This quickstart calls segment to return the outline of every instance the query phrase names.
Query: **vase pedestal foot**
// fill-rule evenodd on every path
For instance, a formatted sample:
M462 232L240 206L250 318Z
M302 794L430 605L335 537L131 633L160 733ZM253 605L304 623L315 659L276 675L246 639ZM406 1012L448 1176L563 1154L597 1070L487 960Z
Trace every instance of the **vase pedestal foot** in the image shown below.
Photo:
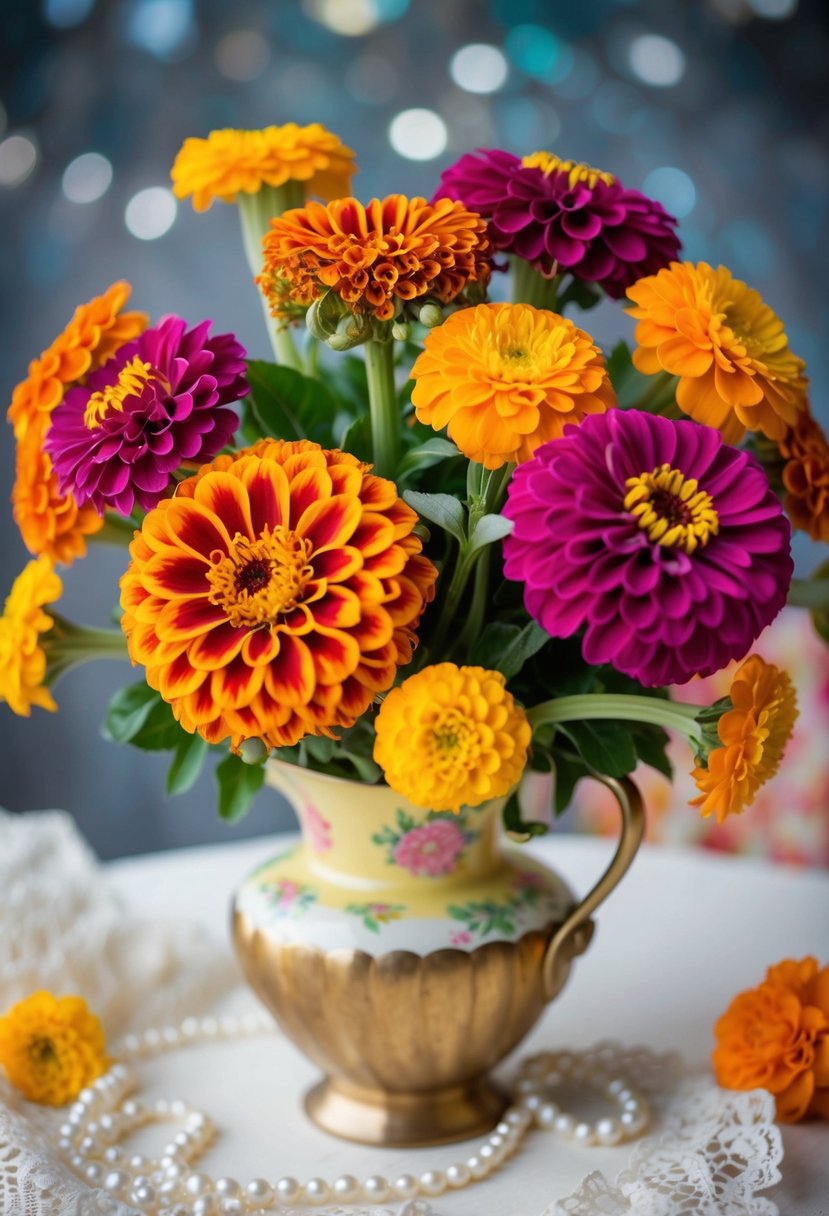
M397 1093L355 1086L344 1080L326 1078L306 1094L305 1109L310 1117L320 1128L341 1138L360 1143L389 1147L423 1147L465 1140L489 1133L498 1122L509 1104L508 1095L486 1076L467 1084L432 1091Z

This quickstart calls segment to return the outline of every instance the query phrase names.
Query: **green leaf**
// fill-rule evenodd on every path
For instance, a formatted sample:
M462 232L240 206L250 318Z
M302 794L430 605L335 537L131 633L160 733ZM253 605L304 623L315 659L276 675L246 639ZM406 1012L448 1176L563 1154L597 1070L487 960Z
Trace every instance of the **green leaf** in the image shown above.
M169 705L159 697L143 725L132 737L129 741L131 745L147 751L159 751L172 750L178 746L183 736L189 737L176 720Z
M159 694L148 686L143 680L118 691L109 703L101 733L112 742L127 743L141 730L151 713L160 701Z
M249 441L254 437L274 437L292 440L307 438L330 447L335 441L333 430L334 422L342 405L322 381L304 376L296 370L262 361L250 360L248 364L248 376L251 392L244 402L244 437Z
M254 797L264 782L264 766L258 765L253 766L244 764L236 755L230 753L216 766L216 774L219 790L219 816L227 822L236 822L248 812Z
M608 721L571 722L558 725L558 730L569 738L588 767L597 773L617 778L627 775L636 767L637 757L630 726L622 722Z
M546 825L537 821L526 821L522 820L517 790L514 790L505 804L503 812L503 819L506 829L517 834L530 837L547 834L548 829Z
M208 744L200 735L183 733L183 737L177 747L167 775L166 788L168 795L181 794L191 788L201 772L208 750Z
M580 779L591 774L582 761L577 757L570 756L557 751L555 755L555 763L556 773L554 787L554 811L557 817L567 810L572 800L575 788Z
M481 517L478 521L469 542L468 552L472 552L478 549L501 540L512 532L514 525L513 521L499 514L488 514Z
M342 432L340 437L336 442L340 449L354 456L359 460L371 463L373 458L371 425L370 417L366 414L350 422Z
M433 466L447 459L458 457L460 453L456 446L449 440L439 437L434 437L407 452L401 461L397 473L397 480L398 486L414 474Z
M672 782L673 776L673 766L666 753L666 746L669 740L667 733L660 727L643 724L636 724L631 726L632 738L639 760L653 768Z
M549 634L533 621L522 628L516 624L494 621L486 625L473 650L471 660L474 664L500 671L508 681L520 672L525 663L549 641Z
M459 500L448 494L427 494L406 489L403 495L405 501L417 511L419 515L442 528L456 538L462 544L466 542L466 518L464 509Z

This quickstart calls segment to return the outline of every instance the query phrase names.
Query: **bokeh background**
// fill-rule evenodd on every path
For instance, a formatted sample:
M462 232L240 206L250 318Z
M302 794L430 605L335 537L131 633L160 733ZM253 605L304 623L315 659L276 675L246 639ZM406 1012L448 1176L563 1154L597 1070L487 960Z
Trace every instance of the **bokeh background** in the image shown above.
M698 0L695 4L606 0L244 0L4 0L0 95L0 300L0 399L7 401L28 364L65 324L76 305L123 276L134 285L134 304L156 316L172 310L194 322L206 315L239 334L253 356L269 354L260 311L242 254L235 208L218 205L200 217L170 194L168 169L183 138L219 127L322 121L356 149L361 170L354 191L363 198L394 192L432 194L441 168L474 146L501 146L522 155L542 147L613 171L628 185L646 190L679 217L686 257L724 263L756 287L785 320L793 349L808 361L815 413L826 422L829 241L825 240L829 174L827 87L829 15L823 0ZM0 802L15 811L56 806L70 810L99 853L105 857L285 828L291 819L274 798L263 795L246 821L230 830L217 821L209 774L182 798L164 798L164 760L107 743L97 733L108 699L129 673L111 662L71 672L58 687L59 713L20 721L0 706ZM710 831L659 778L649 782L653 835L829 865L829 666L803 615L792 612L764 640L765 651L797 667L803 721L789 762L758 808L726 831ZM63 612L74 619L104 625L115 602L124 553L94 545L88 558L66 573ZM0 515L2 595L27 558L7 508ZM590 316L592 333L603 343L630 336L633 322L609 304ZM604 828L606 808L585 793L565 825ZM0 495L7 502L13 476L13 441L7 427L0 442ZM801 543L798 573L807 574L821 554Z

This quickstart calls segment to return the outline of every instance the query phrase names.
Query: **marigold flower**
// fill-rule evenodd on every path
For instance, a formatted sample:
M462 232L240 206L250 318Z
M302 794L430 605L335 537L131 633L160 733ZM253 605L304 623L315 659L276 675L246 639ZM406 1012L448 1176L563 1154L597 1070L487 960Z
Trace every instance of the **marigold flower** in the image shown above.
M99 531L103 526L103 519L92 506L80 507L73 496L61 492L50 458L43 447L50 420L44 415L17 444L15 480L12 493L13 513L24 543L31 553L44 555L67 566L86 553L86 537Z
M372 314L382 321L391 320L404 302L427 296L445 304L455 300L470 282L485 286L490 274L489 243L484 220L461 204L445 199L431 205L423 199L394 195L373 200L365 207L354 198L339 198L326 206L313 202L271 220L271 231L264 237L264 271L258 280L276 318L293 320L292 304L305 306L328 290L333 290L353 313Z
M32 704L54 712L58 706L43 683L46 672L46 655L39 643L40 635L47 633L53 626L53 620L42 608L58 600L63 592L62 582L47 556L29 562L14 582L0 619L0 701L5 701L16 715L29 717Z
M784 1122L795 1122L810 1114L829 1118L829 966L819 970L817 961L810 957L800 961L786 960L769 969L763 983L738 995L715 1025L716 1046L711 1059L718 1083L724 1087L738 1090L765 1089L775 1095L778 1120Z
M729 694L733 707L720 717L717 729L722 746L714 749L708 756L707 766L697 766L691 774L701 792L690 804L700 807L703 817L715 813L719 822L751 805L759 788L777 772L798 715L795 690L787 673L754 654L743 663L734 675Z
M610 174L542 151L520 159L496 148L464 155L443 173L437 196L458 199L490 220L490 234L494 247L526 260L546 276L569 271L578 280L598 282L610 297L621 298L626 288L643 275L653 273L678 255L680 246L675 230L677 221L659 203L634 190L627 189Z
M386 695L376 719L374 757L392 788L416 805L438 811L459 811L462 805L476 806L485 801L506 795L519 779L526 763L532 729L522 708L516 704L501 673L474 666L459 667L449 661L425 668Z
M215 744L230 737L235 748L249 737L260 737L269 748L293 744L307 734L331 734L333 728L350 726L394 680L398 666L409 662L416 640L414 631L433 590L436 571L413 532L419 517L399 498L394 483L377 477L351 455L304 441L264 440L237 456L219 456L149 513L131 545L132 562L121 581L124 630L133 662L145 664L147 680L171 705L182 726Z
M586 626L581 648L587 664L609 663L647 685L681 684L696 674L709 675L747 653L756 637L784 606L792 571L789 524L758 463L750 454L726 446L715 430L632 410L612 410L585 418L578 427L566 427L564 437L542 447L513 473L503 514L514 521L514 531L503 541L506 577L523 583L526 609L553 637L569 637Z
M411 397L419 420L439 430L447 426L449 436L467 457L493 469L509 462L528 460L540 444L560 437L567 422L579 422L586 414L601 413L616 403L600 350L588 335L562 316L524 304L482 304L456 312L429 333L411 374L416 383Z
M682 410L697 421L719 429L727 443L739 443L746 430L759 431L779 442L807 408L805 364L790 351L782 322L756 292L722 266L714 270L710 265L673 262L669 267L641 280L626 291L635 306L627 311L638 320L635 335L638 346L633 355L634 366L646 375L664 371L679 377L676 400Z
M240 421L229 405L249 392L245 376L245 351L232 334L209 335L210 320L189 329L183 319L170 315L121 348L107 366L90 375L84 385L71 388L54 413L44 447L54 463L61 489L81 504L91 503L100 515L108 505L128 516L136 500L145 511L152 508L169 487L171 476L184 460L203 461L210 458L229 442Z
M259 130L222 129L211 132L207 138L192 137L185 140L175 159L171 172L174 193L180 200L191 194L194 210L204 212L216 198L232 204L240 193L255 194L264 186L280 187L289 182L303 183L308 191L327 200L349 194L351 176L356 170L353 151L342 144L339 138L317 122L304 127L290 123Z
M10 1083L30 1101L57 1107L73 1101L81 1091L99 1077L109 1065L103 1029L80 996L57 997L46 991L39 991L13 1006L0 1020L0 1064L4 1067Z
M813 540L829 542L829 443L821 427L809 412L804 412L779 443L780 452L786 462L782 475L786 492L785 509L794 527L809 534Z

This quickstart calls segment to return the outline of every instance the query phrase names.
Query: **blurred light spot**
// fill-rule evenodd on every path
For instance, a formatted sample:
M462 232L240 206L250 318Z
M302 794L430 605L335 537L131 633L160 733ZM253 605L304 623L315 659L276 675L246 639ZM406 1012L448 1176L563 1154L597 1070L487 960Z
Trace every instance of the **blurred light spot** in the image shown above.
M113 175L112 165L107 158L96 152L90 152L81 155L73 160L65 169L62 180L63 193L69 201L79 204L88 204L94 202L105 194L111 183Z
M502 87L507 78L509 70L507 60L499 48L490 44L476 43L462 47L453 55L450 65L450 74L454 82L461 88L471 93L486 94L495 92Z
M539 148L553 149L561 129L561 123L558 114L547 104L532 98L521 96L507 96L496 99L495 107L498 125L505 135L507 144L526 149Z
M647 176L644 183L644 192L658 201L671 213L678 218L686 217L693 210L696 203L696 189L690 176L682 170L674 167L662 167L652 170Z
M385 22L391 22L397 20L405 14L409 7L409 0L374 0L374 4L380 19Z
M389 137L391 145L398 154L410 160L430 160L440 156L446 147L448 136L446 125L441 117L432 110L417 108L403 111L394 117L389 126Z
M345 82L348 92L357 100L372 104L382 104L391 100L398 88L398 76L392 61L375 54L366 53L353 61L348 67L345 74Z
M593 99L592 108L596 122L603 130L616 134L631 134L640 127L647 116L647 111L642 97L635 89L621 82L607 81L600 86Z
M570 71L563 79L554 83L555 92L561 97L567 100L582 100L589 96L596 88L600 79L600 71L597 63L593 56L581 48L573 48L573 63Z
M9 136L0 143L0 186L15 187L23 183L34 169L38 158L37 147L30 138L18 134Z
M685 55L679 46L670 39L657 35L642 35L633 39L629 48L629 60L632 70L644 83L657 87L670 87L676 85L683 77L686 64Z
M506 36L505 47L509 58L525 73L552 84L562 80L568 75L573 65L573 50L548 29L535 25L517 25Z
M43 0L42 10L45 18L48 23L57 28L71 28L80 24L87 18L93 8L94 0Z
M249 82L260 76L267 66L270 56L269 46L262 34L254 30L238 29L225 34L218 43L215 50L215 60L217 68L226 78L240 82Z
M376 0L303 0L303 8L311 17L334 32L344 36L355 37L365 35L379 24L380 16Z
M792 16L797 8L798 0L747 0L752 11L759 17L769 20L785 20Z
M154 240L164 235L171 227L176 217L177 203L171 191L165 187L156 186L143 189L134 195L127 204L124 215L126 227L132 235L142 240Z
M127 16L126 33L128 41L162 60L173 58L189 47L195 38L196 32L192 0L132 0Z

